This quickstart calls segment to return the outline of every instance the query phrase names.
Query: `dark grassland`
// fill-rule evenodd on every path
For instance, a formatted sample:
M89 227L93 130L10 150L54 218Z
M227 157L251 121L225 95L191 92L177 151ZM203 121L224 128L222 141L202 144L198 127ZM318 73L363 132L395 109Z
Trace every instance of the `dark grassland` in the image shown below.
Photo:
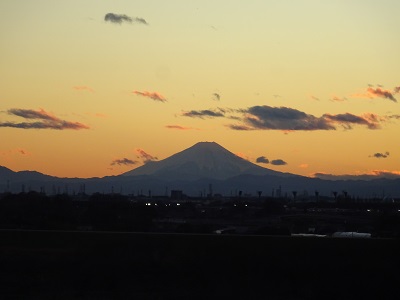
M129 233L97 232L2 230L0 234L0 299L237 299L397 299L400 292L400 248L398 239L356 239L306 238L262 236Z

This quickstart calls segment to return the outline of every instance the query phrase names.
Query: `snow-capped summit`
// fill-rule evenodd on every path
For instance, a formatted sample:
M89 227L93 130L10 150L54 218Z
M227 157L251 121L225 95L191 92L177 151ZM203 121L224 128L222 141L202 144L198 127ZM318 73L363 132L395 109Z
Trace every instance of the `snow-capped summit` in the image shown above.
M166 179L179 179L190 180L203 178L226 179L235 176L244 174L259 175L278 175L282 173L258 166L236 155L214 142L200 142L165 159L158 161L152 161L142 166L122 174L126 176L145 175L151 175Z

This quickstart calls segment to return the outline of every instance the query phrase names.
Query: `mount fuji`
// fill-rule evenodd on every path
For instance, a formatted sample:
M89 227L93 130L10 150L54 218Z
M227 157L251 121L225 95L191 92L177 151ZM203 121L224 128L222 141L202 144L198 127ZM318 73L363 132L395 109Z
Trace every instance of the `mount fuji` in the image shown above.
M282 191L282 195L289 194L293 191L304 191L312 194L317 190L323 195L331 195L333 191L347 191L349 195L367 197L384 194L393 197L400 197L400 178L396 179L350 180L325 180L318 178L306 177L294 174L280 172L261 167L246 160L236 155L214 142L200 142L184 150L162 160L149 162L142 166L117 176L108 176L100 178L60 178L43 174L33 171L25 171L15 172L0 165L0 194L5 191L14 192L29 191L45 191L49 193L79 193L83 188L89 194L99 192L107 193L116 191L121 193L136 194L149 191L154 195L167 195L166 190L182 190L188 195L199 195L199 191L203 191L211 185L218 194L227 195L236 190L241 190L249 194L259 191L263 191L264 195L270 195L271 191L278 188Z
M235 176L244 175L261 175L290 176L291 174L274 171L254 164L242 158L227 150L215 142L200 142L192 146L165 159L158 161L151 161L142 166L127 172L121 175L127 176L148 175L162 179L175 180L195 180L205 178L224 180Z

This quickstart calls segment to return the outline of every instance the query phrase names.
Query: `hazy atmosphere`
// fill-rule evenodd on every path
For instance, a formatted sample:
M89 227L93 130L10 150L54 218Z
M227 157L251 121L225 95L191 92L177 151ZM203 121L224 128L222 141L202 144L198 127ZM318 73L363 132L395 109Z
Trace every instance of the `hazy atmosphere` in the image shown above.
M61 177L98 177L121 174L152 160L161 160L200 141L214 141L241 157L266 168L308 176L323 174L341 175L388 174L400 175L399 145L400 119L400 58L400 2L396 0L339 0L327 1L313 0L185 1L181 0L159 1L101 1L1 0L0 35L1 39L0 56L0 164L15 171L30 170Z

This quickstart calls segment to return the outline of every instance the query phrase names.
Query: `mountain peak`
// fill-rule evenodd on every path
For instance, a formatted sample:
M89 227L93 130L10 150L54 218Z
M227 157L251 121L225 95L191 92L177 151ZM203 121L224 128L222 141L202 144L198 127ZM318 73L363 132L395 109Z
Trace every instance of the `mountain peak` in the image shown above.
M273 174L278 175L279 173L256 165L234 154L215 142L198 142L192 146L165 159L158 161L154 161L122 174L126 176L145 175L152 175L160 178L171 179L193 180L203 178L226 179L230 177L246 174L260 175Z
M211 142L205 141L201 141L203 142L199 142L188 148L188 149L193 148L200 148L213 150L218 149L222 149L226 150L226 149L217 143L213 141Z
M237 156L222 146L215 142L211 142L205 141L207 142L199 142L188 148L178 153L182 153L186 151L188 151L190 153L194 151L204 152L209 154L212 153L218 153L222 152L227 153Z

